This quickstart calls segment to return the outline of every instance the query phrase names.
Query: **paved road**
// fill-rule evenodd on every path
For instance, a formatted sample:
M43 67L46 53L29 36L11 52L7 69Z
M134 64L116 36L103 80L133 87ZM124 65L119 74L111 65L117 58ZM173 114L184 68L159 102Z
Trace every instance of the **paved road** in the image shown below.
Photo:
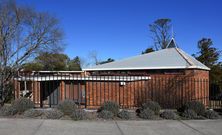
M185 121L173 121L169 120L153 121L104 121L106 122L100 121L80 121L58 120L52 120L30 119L0 119L0 135L222 135L222 120L207 120Z

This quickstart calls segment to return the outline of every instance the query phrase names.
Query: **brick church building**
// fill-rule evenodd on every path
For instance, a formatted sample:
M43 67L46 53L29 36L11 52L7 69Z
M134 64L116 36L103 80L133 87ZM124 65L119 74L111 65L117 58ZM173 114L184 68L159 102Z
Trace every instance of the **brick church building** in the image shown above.
M141 103L151 100L158 102L164 108L177 108L187 101L196 100L203 102L207 107L209 103L209 68L188 54L178 47L174 39L172 39L166 49L161 50L124 59L84 69L80 72L70 71L57 71L33 72L27 76L23 76L21 75L15 78L15 94L18 99L24 92L23 97L28 91L30 94L30 98L40 107L57 105L59 101L67 99L73 100L87 108L97 108L104 102L110 100L117 102L122 108L129 108L141 106Z

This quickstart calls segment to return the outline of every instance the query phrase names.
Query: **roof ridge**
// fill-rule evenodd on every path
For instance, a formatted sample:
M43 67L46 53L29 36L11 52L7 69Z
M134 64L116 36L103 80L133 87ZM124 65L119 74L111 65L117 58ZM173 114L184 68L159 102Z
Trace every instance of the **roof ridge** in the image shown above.
M177 52L181 55L184 60L185 58L185 62L186 60L187 62L190 66L194 66L195 64L187 57L181 52L180 51L178 48L175 48Z

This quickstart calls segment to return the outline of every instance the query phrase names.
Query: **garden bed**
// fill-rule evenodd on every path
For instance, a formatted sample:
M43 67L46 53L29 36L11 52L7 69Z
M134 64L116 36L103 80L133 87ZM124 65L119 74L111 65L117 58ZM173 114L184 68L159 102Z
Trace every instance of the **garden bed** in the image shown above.
M112 101L108 101L103 104L99 110L79 109L74 102L70 100L66 100L60 103L59 103L58 107L54 108L34 108L33 104L30 100L22 98L13 102L11 105L6 105L0 108L0 118L22 118L45 119L50 119L73 120L93 120L97 121L112 120L161 120L165 119L174 120L185 120L194 119L198 120L209 119L221 119L221 112L217 112L212 110L206 110L203 104L199 102L194 101L186 103L180 109L176 110L161 110L161 108L157 102L150 101L142 104L140 108L133 110L120 109L118 104Z

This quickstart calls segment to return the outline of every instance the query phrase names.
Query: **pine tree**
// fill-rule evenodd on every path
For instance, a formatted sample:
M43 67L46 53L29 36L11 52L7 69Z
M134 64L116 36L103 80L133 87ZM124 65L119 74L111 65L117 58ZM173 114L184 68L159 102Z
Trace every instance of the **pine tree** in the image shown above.
M199 41L198 42L198 46L199 52L195 55L194 55L197 60L198 60L204 64L208 67L211 68L210 73L210 80L221 80L222 78L222 65L220 61L219 63L219 60L221 52L217 48L213 47L213 41L209 38L203 38Z

